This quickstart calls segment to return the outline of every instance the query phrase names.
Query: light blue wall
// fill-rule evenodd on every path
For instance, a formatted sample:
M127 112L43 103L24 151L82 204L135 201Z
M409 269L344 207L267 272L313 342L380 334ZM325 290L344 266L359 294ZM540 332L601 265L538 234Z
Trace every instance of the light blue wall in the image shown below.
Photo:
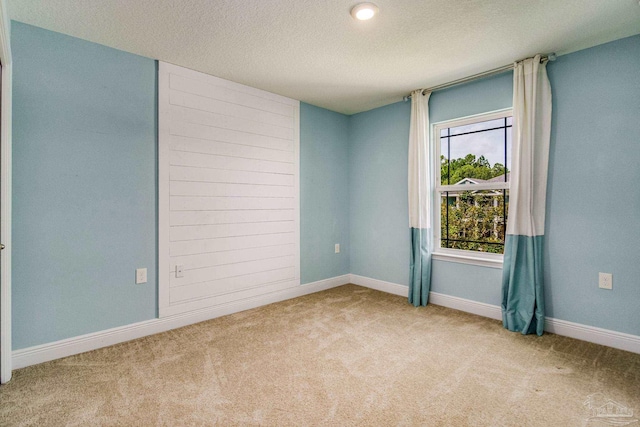
M548 67L553 93L553 108L546 233L547 237L547 251L545 271L547 309L550 316L583 324L640 335L640 167L640 35L560 57ZM613 291L598 289L598 272L613 272Z
M432 123L504 109L512 106L513 86L513 78L512 73L506 73L434 93L430 96L430 119ZM433 261L432 272L432 291L489 304L501 305L501 269L468 265L442 261Z
M547 232L545 270L547 316L632 334L640 335L640 279L639 221L640 203L639 179L640 143L640 35L560 57L548 66L553 93L553 110L547 214ZM407 104L398 103L351 117L350 158L352 272L404 285L408 284L409 238L407 229L406 160L410 110ZM512 74L507 74L434 93L430 101L430 119L434 122L510 107L512 102ZM499 306L501 270L434 260L432 282L433 291ZM597 289L599 271L614 273L613 291Z
M350 181L351 203L350 212L352 250L351 255L351 267L352 273L408 286L410 237L408 225L408 194L407 185L408 163L408 140L410 120L410 102L400 102L388 106L351 116L350 131ZM512 102L512 78L510 74L504 74L469 84L434 93L429 100L431 123L510 107ZM500 270L439 261L433 261L432 291L499 305Z
M511 107L513 94L513 74L509 72L463 85L432 93L429 102L430 122L434 123L498 110Z
M350 215L351 247L351 273L364 276L406 285L408 281L409 244L407 174L410 103L401 102L351 116L349 131L350 136L349 157Z
M300 105L300 183L301 215L301 283L308 283L349 273L349 255L350 245L349 226L348 145L348 116L303 103ZM335 255L334 246L338 242L341 246L341 252Z
M156 63L151 60L20 23L12 22L12 50L14 61L13 112L13 242L12 309L13 347L17 349L154 318L156 314ZM148 268L148 284L135 285L135 268Z

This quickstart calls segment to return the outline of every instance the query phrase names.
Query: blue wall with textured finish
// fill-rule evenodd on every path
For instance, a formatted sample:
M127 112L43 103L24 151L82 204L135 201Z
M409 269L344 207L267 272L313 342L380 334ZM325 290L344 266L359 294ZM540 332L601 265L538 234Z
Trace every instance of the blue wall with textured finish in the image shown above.
M640 335L640 191L637 186L640 181L640 49L640 36L635 36L560 57L547 68L553 92L553 107L550 162L547 206L545 274L547 311L550 316L578 323ZM613 290L598 289L598 272L613 273Z
M12 50L14 62L13 105L13 225L12 324L13 348L18 349L154 318L157 310L156 251L156 61L13 21L12 26ZM148 268L148 284L135 285L135 268Z
M349 222L348 149L348 116L303 103L300 105L300 181L301 225L301 283L308 283L350 273L349 251L350 247ZM341 246L341 252L335 255L334 246L338 242Z
M408 194L407 185L408 163L408 141L410 121L410 102L401 102L351 116L350 131L350 188L351 196L350 215L352 248L351 259L351 273L408 286L409 275L410 237L408 225ZM431 123L510 107L512 102L512 78L509 73L434 93L429 100ZM494 304L499 303L499 290L500 270L434 260L432 274L432 291ZM470 286L469 278L480 284Z
M430 115L430 123L434 123L508 108L512 106L513 90L513 74L509 72L499 75L432 93L429 101Z
M430 122L434 123L508 108L512 106L513 88L513 76L511 72L503 74L433 93L430 98ZM476 266L438 260L433 262L432 273L432 291L489 304L501 305L501 281L502 269Z
M547 66L553 93L553 115L547 207L545 272L547 316L631 334L640 335L640 279L639 221L640 195L638 190L640 151L640 36L635 36L560 57ZM400 103L352 116L350 148L352 272L404 285L408 285L409 241L407 218L406 159L410 109L408 104ZM510 107L512 102L512 73L501 75L434 93L430 100L431 123ZM432 291L497 305L501 302L500 288L501 270L434 260L432 276ZM613 291L598 289L598 272L613 272Z
M410 231L408 227L408 203L407 176L410 103L401 102L351 116L350 121L349 162L351 255L351 273L377 279L406 285L408 281Z

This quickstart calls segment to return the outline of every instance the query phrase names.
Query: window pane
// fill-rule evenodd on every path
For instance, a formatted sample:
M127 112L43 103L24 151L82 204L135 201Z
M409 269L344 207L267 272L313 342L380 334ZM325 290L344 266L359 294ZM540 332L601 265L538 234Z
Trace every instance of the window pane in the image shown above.
M451 172L450 168L449 159L449 138L443 138L440 143L441 145L440 151L441 155L440 157L441 165L441 172L440 170L441 178L441 184L449 185L453 183L450 180L450 172Z
M511 170L512 138L512 128L508 128L510 129L507 129L506 137L507 141L505 157L505 163L507 167L508 172L509 171ZM507 182L509 177L507 173ZM511 117L507 118L511 120Z
M486 191L441 192L441 247L446 248L469 250L494 253L503 253L509 197L508 190L484 190Z
M483 121L471 124L440 129L440 149L441 157L440 180L442 185L504 183L509 181L510 160L512 143L512 118L508 117ZM508 203L508 190L494 189L495 190L459 191L450 191L441 193L441 247L447 248L497 253L503 253Z
M441 175L448 176L449 180L441 179L441 183L445 184L493 182L508 182L508 173L506 176L505 164L509 169L510 165L509 157L511 152L511 128L501 128L503 129L490 130L447 138L441 138L441 152L443 156L442 161L446 168L441 169Z
M467 125L454 127L451 128L451 135L457 135L465 133L483 130L491 129L504 126L504 118L494 119L495 120L484 121Z

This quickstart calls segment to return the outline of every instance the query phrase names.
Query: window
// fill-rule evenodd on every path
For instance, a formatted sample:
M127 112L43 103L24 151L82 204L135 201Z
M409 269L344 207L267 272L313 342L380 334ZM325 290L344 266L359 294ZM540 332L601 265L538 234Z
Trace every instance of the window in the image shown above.
M453 255L457 257L482 258L500 262L504 248L507 215L508 211L512 121L511 110L497 112L440 123L434 125L435 158L437 162L434 166L436 189L435 214L436 253Z

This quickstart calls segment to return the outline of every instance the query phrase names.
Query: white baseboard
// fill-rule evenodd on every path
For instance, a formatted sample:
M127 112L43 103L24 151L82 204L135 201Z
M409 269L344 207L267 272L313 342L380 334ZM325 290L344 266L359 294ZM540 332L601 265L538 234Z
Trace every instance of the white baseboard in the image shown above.
M18 350L12 351L12 360L13 370L128 341L222 316L329 289L349 283L404 297L408 297L408 286L352 274L339 276L252 298L215 307L158 319L154 319L124 326ZM552 333L640 354L640 336L632 335L552 318L546 318L545 330ZM429 297L430 303L494 319L501 319L501 307L434 292L430 292Z
M640 336L623 333L548 317L545 320L545 331L564 336L640 354ZM498 320L502 319L501 307L494 305L434 292L429 293L429 302L434 304ZM351 283L396 295L407 297L409 292L407 286L351 274Z
M434 292L430 292L429 297L429 303L454 309L498 320L502 320L502 315L501 308L498 306L479 302L462 298Z
M545 331L556 334L594 343L599 344L640 354L640 336L604 329L600 328L547 317L545 320Z
M200 322L222 316L328 289L350 283L350 276L348 274L302 285L276 292L214 307L177 315L145 321L45 344L18 350L12 351L12 369L17 369L85 352L120 343Z
M350 283L384 292L405 297L408 297L408 287L403 285L393 283L358 275L352 274L350 276Z

